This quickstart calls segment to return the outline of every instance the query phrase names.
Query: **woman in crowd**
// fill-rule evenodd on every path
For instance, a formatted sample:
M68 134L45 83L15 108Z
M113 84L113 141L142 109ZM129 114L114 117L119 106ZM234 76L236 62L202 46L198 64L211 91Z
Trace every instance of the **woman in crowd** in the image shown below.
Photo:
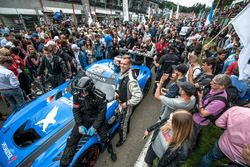
M31 82L33 82L35 77L36 77L38 67L39 67L40 58L40 54L38 54L33 45L28 45L27 48L27 55L24 60L24 64L28 69L30 74L30 78Z
M175 167L180 165L182 161L184 161L187 157L190 149L192 136L193 132L193 125L192 114L185 110L177 110L173 113L171 113L169 120L163 125L159 122L152 126L148 128L144 133L145 137L148 136L151 131L155 130L154 136L148 150L146 155L145 160L149 167L153 165L154 159L159 158L158 167Z
M87 54L88 59L88 63L91 64L94 62L94 56L93 58L94 52L94 47L92 42L91 39L88 38L86 41L86 43L84 49Z
M24 62L20 57L19 54L20 53L18 48L17 47L13 47L11 48L10 49L10 55L13 59L13 65L12 65L10 70L13 71L16 76L17 76L20 83L20 86L23 91L24 89L25 94L27 95L31 93L31 89L30 80L27 72L26 69Z

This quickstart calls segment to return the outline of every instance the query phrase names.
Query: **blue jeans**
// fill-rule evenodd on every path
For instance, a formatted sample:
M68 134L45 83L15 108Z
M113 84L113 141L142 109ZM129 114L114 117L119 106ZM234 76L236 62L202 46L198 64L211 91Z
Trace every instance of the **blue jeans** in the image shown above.
M21 89L20 87L18 88L6 90L0 90L1 95L4 96L10 105L11 107L11 111L14 111L16 109L25 102L23 94Z
M202 158L200 162L199 163L199 167L210 167L214 161L219 160L225 157L224 153L223 153L219 147L218 142L218 140L214 145L212 149L204 156Z

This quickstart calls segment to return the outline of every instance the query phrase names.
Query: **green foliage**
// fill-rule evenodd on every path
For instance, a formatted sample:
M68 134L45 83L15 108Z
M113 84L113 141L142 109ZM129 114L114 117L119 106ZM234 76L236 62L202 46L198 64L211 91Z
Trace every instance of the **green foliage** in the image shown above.
M214 2L215 7L219 1L220 1L220 3L218 7L219 9L221 5L225 6L230 6L234 0L216 0ZM224 2L224 5L223 4Z
M205 4L197 3L195 4L191 7L187 7L183 6L180 5L180 9L179 7L180 12L187 13L195 12L197 14L201 11L206 9L206 5ZM171 10L172 8L175 12L177 8L177 4L174 3L169 1L164 1L162 6L164 7L162 8L167 8Z
M203 156L212 148L214 144L219 138L222 133L222 130L218 128L217 127L212 125L213 126L210 126L203 128L199 145L198 146L192 153L189 157L185 164L182 165L182 167L196 167ZM215 164L219 164L225 161L224 159L222 162L218 162Z

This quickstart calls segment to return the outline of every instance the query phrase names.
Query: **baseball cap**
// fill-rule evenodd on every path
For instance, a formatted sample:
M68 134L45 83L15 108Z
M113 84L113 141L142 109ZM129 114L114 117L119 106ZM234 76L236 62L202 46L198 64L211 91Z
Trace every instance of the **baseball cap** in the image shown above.
M174 65L172 66L174 70L175 70L182 73L184 76L187 72L188 70L188 67L184 64L180 64L176 66L177 65Z
M193 83L186 81L184 82L179 82L177 83L180 88L189 96L191 96L195 94L196 93L196 89Z
M54 46L57 44L52 40L48 41L45 45L46 46L51 46L49 45Z
M33 32L31 36L37 38L39 38L39 35L38 34Z
M71 47L71 49L80 49L76 44L72 44Z
M98 37L100 37L100 34L95 34L96 39Z
M4 33L4 37L8 37L9 35L9 33Z
M56 41L60 39L58 38L60 37L56 36L54 37L54 41Z

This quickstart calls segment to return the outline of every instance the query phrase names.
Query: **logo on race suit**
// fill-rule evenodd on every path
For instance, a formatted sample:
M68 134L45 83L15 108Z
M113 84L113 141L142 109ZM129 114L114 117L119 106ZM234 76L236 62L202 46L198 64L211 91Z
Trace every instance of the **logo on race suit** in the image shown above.
M45 132L46 132L46 128L47 128L49 124L55 124L56 122L55 118L57 114L58 108L58 106L55 106L47 115L45 118L37 122L35 125L38 125L43 124L42 127L42 131Z
M9 161L13 156L13 155L9 149L6 142L3 142L1 145L4 152L8 159Z

